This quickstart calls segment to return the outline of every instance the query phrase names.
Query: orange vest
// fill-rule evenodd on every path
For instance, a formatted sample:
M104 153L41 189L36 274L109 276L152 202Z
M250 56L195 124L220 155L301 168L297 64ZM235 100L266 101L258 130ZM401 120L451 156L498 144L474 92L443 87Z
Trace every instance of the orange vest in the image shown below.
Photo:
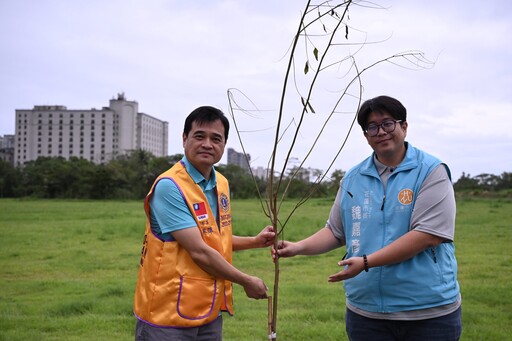
M231 213L228 182L226 178L217 172L217 190L219 213L219 225L200 186L193 181L183 164L179 162L156 179L144 202L147 219L134 302L134 313L141 320L156 326L165 327L197 327L211 322L217 318L221 310L233 314L232 285L230 281L216 278L203 270L193 261L188 252L175 241L163 242L152 233L150 225L150 207L149 202L156 184L161 178L170 178L178 187L197 224L204 242L219 252L228 262L232 264L232 234Z

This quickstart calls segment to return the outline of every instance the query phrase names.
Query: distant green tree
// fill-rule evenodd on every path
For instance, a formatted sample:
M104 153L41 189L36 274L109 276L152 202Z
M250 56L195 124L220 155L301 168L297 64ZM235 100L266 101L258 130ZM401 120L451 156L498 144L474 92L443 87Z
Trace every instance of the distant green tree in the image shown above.
M327 194L330 196L334 196L336 195L340 185L341 180L342 180L345 175L346 172L342 170L338 169L337 169L332 172L330 176L330 180L326 183L327 190Z
M474 177L478 182L478 187L482 189L488 191L494 191L497 187L500 181L500 177L492 174L484 173Z
M151 178L151 175L148 170L149 161L153 158L152 154L146 151L140 150L135 150L130 153L121 156L109 162L107 166L110 172L112 172L112 180L114 185L113 192L109 194L109 197L127 199L139 199L144 197L147 192L148 184Z
M463 172L461 177L454 183L454 190L457 191L478 190L479 186L478 180L472 178L470 174L467 174Z
M155 157L150 160L148 164L148 172L151 182L150 180L151 185L157 177L162 173L166 171L171 168L174 164L178 162L183 158L183 154L176 154L171 156L161 157Z
M255 184L252 178L248 172L242 168L238 166L233 164L227 165L220 165L215 168L227 178L229 182L230 192L231 197L238 199L253 198L257 197L257 194Z
M0 160L0 197L14 197L18 196L17 193L17 187L19 186L20 172L9 163L3 160Z
M105 199L118 198L115 196L116 190L116 182L114 178L115 171L115 167L111 167L107 164L100 164L95 167L93 175L91 179L88 198L93 199Z
M164 157L156 157L151 153L140 149L121 156L112 161L107 165L107 169L111 172L111 179L115 185L112 192L108 197L132 199L140 199L145 197L157 177L171 167L183 157L183 153Z
M40 198L54 198L65 197L64 194L67 188L69 179L68 175L67 166L63 157L39 157L37 160L28 162L23 169L23 176L21 182L23 196L32 196Z
M510 172L503 172L499 178L499 181L496 190L512 189L512 173Z

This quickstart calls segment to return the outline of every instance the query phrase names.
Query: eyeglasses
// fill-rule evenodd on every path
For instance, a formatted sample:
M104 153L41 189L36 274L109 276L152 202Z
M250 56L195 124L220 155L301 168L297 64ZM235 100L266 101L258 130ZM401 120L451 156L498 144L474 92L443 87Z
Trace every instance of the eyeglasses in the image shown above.
M393 132L395 130L396 124L402 122L402 120L387 120L379 124L370 124L366 127L365 132L371 137L377 136L380 129L381 128L382 128L384 132L389 133Z

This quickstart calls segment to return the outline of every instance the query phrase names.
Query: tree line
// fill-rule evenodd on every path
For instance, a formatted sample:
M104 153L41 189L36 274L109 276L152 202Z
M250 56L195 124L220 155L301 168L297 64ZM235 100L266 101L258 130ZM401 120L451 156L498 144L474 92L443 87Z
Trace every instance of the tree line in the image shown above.
M13 167L10 163L0 160L0 197L19 198L23 197L77 199L140 199L145 197L157 176L168 169L182 158L182 153L164 157L156 157L150 153L142 150L136 150L128 154L117 158L105 164L98 165L85 159L72 157L68 160L61 157L41 157L18 168ZM232 199L258 198L258 191L265 193L267 180L259 178L254 178L243 169L235 165L220 165L216 167L229 180ZM330 177L318 184L313 184L306 180L295 178L290 180L285 196L289 198L318 197L334 197L345 171L335 170ZM494 192L512 189L512 173L506 172L500 175L482 174L473 177L464 173L454 184L455 191L472 192Z

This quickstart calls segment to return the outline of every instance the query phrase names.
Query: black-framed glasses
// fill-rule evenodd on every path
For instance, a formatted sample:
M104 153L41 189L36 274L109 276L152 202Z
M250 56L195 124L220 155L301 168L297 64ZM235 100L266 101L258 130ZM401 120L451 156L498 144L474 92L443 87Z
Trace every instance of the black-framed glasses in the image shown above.
M394 131L396 127L396 123L399 123L403 121L401 120L387 120L379 124L370 124L366 127L365 132L371 137L377 136L380 129L381 127L386 133L390 133Z

